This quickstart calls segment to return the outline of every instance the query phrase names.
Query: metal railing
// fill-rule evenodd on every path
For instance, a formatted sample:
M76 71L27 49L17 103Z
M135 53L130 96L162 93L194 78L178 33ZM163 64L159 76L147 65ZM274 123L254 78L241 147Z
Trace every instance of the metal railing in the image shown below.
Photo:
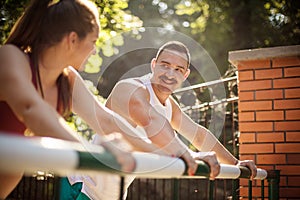
M204 167L196 175L197 179L182 175L176 175L177 179L172 179L164 177L157 179L153 176L149 179L142 177L138 177L129 188L128 196L127 200L144 199L153 199L157 200L161 199L165 200L170 199L174 200L181 199L239 199L239 178L250 178L249 169L241 169L241 176L233 178L233 180L225 179L219 179L212 181L203 178L208 177L209 168L203 164L198 165ZM234 156L238 157L238 127L237 102L238 98L233 90L236 89L236 77L231 77L226 79L209 82L188 87L177 90L174 97L178 100L184 112L191 116L192 119L198 123L208 127L213 109L217 106L226 106L225 123L222 133L219 139ZM23 180L10 196L13 199L51 199L55 198L55 194L58 178L51 173L44 176L46 180L37 180L39 176L33 177L24 177ZM210 101L201 101L201 93L207 93L207 88L212 87L217 84L225 84L228 96L226 98L208 103ZM277 171L268 171L268 195L269 199L279 199L278 189L279 185L279 176ZM99 167L99 162L94 160L87 152L87 158L81 161L81 168L92 170L106 170ZM193 105L180 101L182 96L187 93L194 95L194 100ZM263 179L261 182L261 194L259 198L263 199L266 198ZM248 198L252 200L252 182L249 180ZM119 173L118 169L108 172ZM91 169L90 163L95 163ZM60 171L55 174L62 175ZM36 187L31 185L36 182ZM110 161L113 157L108 156ZM206 176L202 170L206 171ZM200 172L202 176L197 176ZM40 192L32 192L33 190ZM113 165L118 164L113 162ZM85 163L88 163L86 167Z
M28 138L18 137L0 134L0 157L2 162L0 164L0 171L17 173L22 172L26 174L31 174L37 171L51 171L58 175L63 176L74 172L87 173L104 172L118 174L121 176L132 174L137 177L158 178L175 178L179 179L184 178L208 178L210 173L209 165L201 161L198 161L198 167L194 176L187 176L187 167L184 161L178 158L164 156L148 153L133 152L132 154L136 163L136 167L132 173L125 173L121 171L121 167L111 153L108 152L99 146L85 144L82 146L77 143L64 141L50 138ZM245 167L221 164L220 174L216 178L226 179L247 178L251 176L250 170ZM265 179L268 173L264 170L258 168L256 179ZM209 195L213 197L212 193L214 185L212 183L209 188ZM176 180L174 186L174 190L178 191ZM178 198L178 194L176 191L174 194L174 199ZM10 150L11 145L16 148Z

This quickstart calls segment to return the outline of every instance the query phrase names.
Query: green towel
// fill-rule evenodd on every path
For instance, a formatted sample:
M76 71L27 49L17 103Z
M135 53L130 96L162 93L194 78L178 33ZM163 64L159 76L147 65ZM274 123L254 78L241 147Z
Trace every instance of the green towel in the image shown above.
M66 177L62 177L60 181L60 188L59 199L62 200L90 200L88 196L81 192L82 187L82 183L80 182L76 183L72 185L71 185Z

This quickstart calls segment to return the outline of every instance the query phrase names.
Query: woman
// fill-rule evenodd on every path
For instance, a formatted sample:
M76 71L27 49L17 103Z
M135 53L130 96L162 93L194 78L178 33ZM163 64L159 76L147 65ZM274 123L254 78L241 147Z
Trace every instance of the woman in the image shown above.
M114 132L120 132L132 143L136 150L152 151L154 147L134 137L136 133L124 120L99 104L85 86L77 71L82 66L89 55L95 52L95 43L99 34L98 10L92 2L81 0L64 0L54 3L50 0L33 0L14 27L5 44L0 49L0 132L23 135L29 135L53 137L73 141L80 141L79 136L66 125L62 117L67 117L72 110L82 118L99 134L108 134ZM0 172L0 199L5 199L21 179L22 174L4 174ZM130 154L116 148L108 142L102 144L115 155L123 170L131 171L134 167L134 161Z

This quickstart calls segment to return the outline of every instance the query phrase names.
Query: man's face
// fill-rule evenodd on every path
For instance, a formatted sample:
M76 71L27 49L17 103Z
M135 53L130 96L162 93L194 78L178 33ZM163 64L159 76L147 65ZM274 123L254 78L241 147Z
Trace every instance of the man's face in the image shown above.
M151 64L153 75L153 76L151 80L154 85L159 91L164 93L171 94L175 89L179 88L182 83L187 77L189 74L187 55L183 53L172 50L165 49L162 53L161 53L157 59L153 59Z

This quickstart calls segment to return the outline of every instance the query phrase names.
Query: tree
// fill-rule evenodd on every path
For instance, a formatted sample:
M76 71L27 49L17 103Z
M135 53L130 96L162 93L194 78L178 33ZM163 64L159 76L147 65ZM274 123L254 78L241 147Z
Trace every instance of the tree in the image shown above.
M209 53L217 65L222 74L228 69L227 55L228 51L233 50L288 45L300 44L300 33L299 26L300 16L300 1L276 0L267 0L263 1L257 0L227 0L223 1L201 0L178 0L172 1L164 0L154 0L150 1L140 0L131 0L129 3L129 9L143 21L145 26L152 26L170 28L188 35L201 44Z
M100 15L100 27L101 25L100 37L97 42L98 52L107 57L114 55L117 51L116 46L122 46L124 41L122 36L120 33L131 31L133 34L138 32L136 30L142 26L142 21L137 17L131 14L129 10L125 10L128 6L128 0L93 0L98 7ZM1 32L0 39L0 44L3 44L16 21L21 15L24 11L30 0L2 0L0 6L0 28ZM92 73L99 72L102 62L102 58L98 54L91 56L86 67L86 71Z

